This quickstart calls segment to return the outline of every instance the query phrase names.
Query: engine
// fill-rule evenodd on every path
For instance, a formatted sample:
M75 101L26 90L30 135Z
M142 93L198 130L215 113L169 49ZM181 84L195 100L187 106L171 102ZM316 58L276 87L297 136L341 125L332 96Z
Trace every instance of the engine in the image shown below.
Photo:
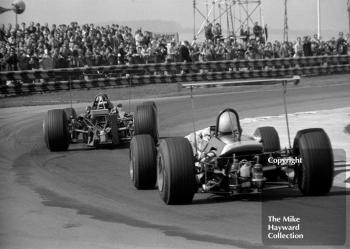
M219 192L223 193L255 188L256 190L261 191L266 180L263 173L263 167L259 162L259 156L250 156L243 158L239 158L234 155L230 158L215 157L215 152L209 152L196 164L197 172L197 180L200 184L203 192Z

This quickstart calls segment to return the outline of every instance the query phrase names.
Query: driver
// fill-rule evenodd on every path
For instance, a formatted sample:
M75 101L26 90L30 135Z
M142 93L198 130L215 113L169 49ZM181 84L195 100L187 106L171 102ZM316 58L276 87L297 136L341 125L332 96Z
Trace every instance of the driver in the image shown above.
M107 94L101 94L97 96L96 97L93 104L92 109L108 109L110 111L112 110L114 106L113 105L109 99Z
M207 145L211 138L211 131L210 127L207 127L207 128L200 130L190 134L185 137L189 140L192 146L195 157L196 156L200 159ZM218 126L218 134L221 135L227 135L231 134L237 136L238 128L238 123L237 119L232 112L226 111L221 114L219 119Z

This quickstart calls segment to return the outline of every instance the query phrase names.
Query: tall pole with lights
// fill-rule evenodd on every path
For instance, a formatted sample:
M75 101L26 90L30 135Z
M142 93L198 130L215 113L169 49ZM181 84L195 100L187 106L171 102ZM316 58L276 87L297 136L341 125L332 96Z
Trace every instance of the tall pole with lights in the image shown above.
M15 29L17 29L18 21L18 15L23 13L25 10L25 5L24 1L20 0L16 0L12 3L12 7L10 8L5 8L0 6L0 14L1 14L8 11L14 11L15 15ZM15 45L17 50L18 50L19 42L18 44L17 37L17 30L15 30Z
M347 6L349 21L349 35L350 33L350 0L348 0L347 2Z
M319 40L321 36L321 27L320 12L320 0L317 0L317 35Z
M283 41L288 41L288 19L287 4L288 3L287 0L285 0L284 3L284 21L283 36Z

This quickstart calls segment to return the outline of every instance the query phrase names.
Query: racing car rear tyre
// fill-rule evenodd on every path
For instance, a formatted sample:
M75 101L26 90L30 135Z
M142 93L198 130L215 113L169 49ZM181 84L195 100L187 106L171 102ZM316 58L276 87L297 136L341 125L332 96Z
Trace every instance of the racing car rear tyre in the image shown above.
M150 105L154 108L156 112L158 111L157 107L154 101L146 101L141 104L143 105Z
M167 204L183 204L191 202L197 189L194 164L193 151L189 141L185 138L170 138L161 140L157 160L157 180L158 190L163 201Z
M156 181L156 150L153 138L149 135L137 135L132 138L130 145L130 177L133 182L134 186L138 189L150 189L155 187Z
M118 114L111 114L109 117L109 125L111 129L110 133L112 138L112 144L115 146L119 145L120 143L119 133L118 128L119 130L118 123Z
M260 137L262 141L263 147L264 152L272 152L279 151L280 149L280 141L279 136L275 128L273 127L267 126L265 127L260 127L255 130L254 135Z
M44 121L43 127L44 137L47 147L52 151L66 151L69 146L69 138L68 123L66 114L64 110L60 109L52 109L54 110L49 110Z
M324 195L328 193L332 187L333 179L334 164L332 147L328 136L323 129L319 128L309 129L298 131L294 143L293 151L299 156L302 158L302 162L297 169L298 185L301 192L305 195Z
M149 134L154 139L155 145L156 143L157 145L159 136L158 135L157 114L157 109L155 108L155 104L153 104L147 103L149 104L144 104L137 106L136 112L134 118L135 135L145 134Z

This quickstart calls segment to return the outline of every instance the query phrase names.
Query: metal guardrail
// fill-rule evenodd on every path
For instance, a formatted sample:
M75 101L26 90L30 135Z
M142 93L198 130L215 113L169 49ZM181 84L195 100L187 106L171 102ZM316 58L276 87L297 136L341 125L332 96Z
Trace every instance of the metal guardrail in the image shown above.
M18 95L24 93L37 92L60 91L74 89L106 88L110 87L119 86L154 84L170 83L189 82L214 81L240 79L288 77L286 76L301 75L319 75L333 73L339 73L350 72L350 64L344 65L336 65L296 68L285 68L266 70L238 71L211 72L201 73L192 73L173 75L150 75L127 77L121 77L90 80L75 80L52 82L21 84L14 84L13 86L3 85L0 86L0 94L14 94Z
M312 75L350 72L350 56L330 56L289 58L266 60L223 61L184 63L153 64L131 65L122 65L82 68L73 68L46 70L20 71L0 72L0 94L20 94L34 92L58 91L71 89L98 88L119 86L186 82L213 81L238 79L261 78L284 77L296 75ZM117 77L106 77L94 79L84 79L82 76L95 71L106 72L113 71ZM166 74L155 75L154 72L169 72ZM10 85L5 85L6 81L14 82ZM32 83L38 80L42 80L43 82ZM178 73L172 74L173 71L182 73Z
M247 60L214 61L206 62L182 63L162 63L126 65L101 66L95 67L67 68L47 70L36 70L16 71L0 72L0 81L13 80L22 80L47 79L54 78L58 76L77 75L84 73L87 74L97 72L95 71L104 72L113 71L119 73L126 74L130 72L144 72L145 75L161 71L179 71L183 70L193 72L197 72L200 70L213 70L220 71L227 70L230 68L236 69L249 68L259 68L268 67L272 68L281 67L307 67L321 65L326 63L330 65L343 64L350 64L350 55L337 55L333 56L320 56L310 57L288 58L267 59Z

